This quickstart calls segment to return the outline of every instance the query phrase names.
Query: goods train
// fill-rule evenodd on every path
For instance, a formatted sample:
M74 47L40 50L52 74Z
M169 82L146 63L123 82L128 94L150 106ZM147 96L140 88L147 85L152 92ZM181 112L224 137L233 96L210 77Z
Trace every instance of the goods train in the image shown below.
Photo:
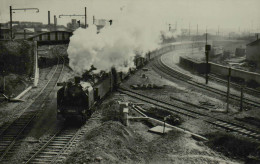
M126 73L118 72L112 68L110 73L104 73L101 75L94 78L91 76L86 76L88 81L92 78L91 82L85 82L80 77L76 77L74 82L58 83L59 86L63 86L57 91L57 118L60 119L78 118L83 122L91 115L94 105L105 97L107 94L116 89L118 85L132 73L134 72L133 69L130 70ZM193 42L187 42L185 43L179 43L169 44L161 48L148 53L143 57L137 57L133 60L137 69L142 67L146 64L151 60L158 56L176 49L192 47ZM202 46L204 44L195 44L198 46Z

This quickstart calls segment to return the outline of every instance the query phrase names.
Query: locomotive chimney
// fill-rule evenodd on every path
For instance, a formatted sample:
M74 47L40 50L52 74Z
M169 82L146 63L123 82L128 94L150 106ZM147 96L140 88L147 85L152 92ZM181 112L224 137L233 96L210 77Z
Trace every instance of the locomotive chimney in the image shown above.
M80 82L80 77L76 76L75 79L75 84L79 84Z

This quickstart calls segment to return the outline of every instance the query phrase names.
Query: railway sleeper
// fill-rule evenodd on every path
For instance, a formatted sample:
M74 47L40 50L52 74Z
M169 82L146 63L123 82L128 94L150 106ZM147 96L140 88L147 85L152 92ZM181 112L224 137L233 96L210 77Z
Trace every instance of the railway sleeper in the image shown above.
M49 163L53 160L51 158L51 160L39 158L35 158L34 161L33 159L31 163L45 163L43 164Z
M223 125L217 124L212 122L212 124L213 124L219 127L230 130L231 131L238 133L241 135L243 135L249 138L253 138L259 140L259 135L257 135L251 134L254 132L251 132L245 129L240 130L236 130L233 128L228 127Z
M48 148L44 149L44 152L55 152L59 153L64 147L60 148L62 147L57 147L59 148Z
M68 143L69 140L68 139L62 140L58 139L60 140L52 140L51 143L58 143L56 144L61 143L66 143L64 144Z

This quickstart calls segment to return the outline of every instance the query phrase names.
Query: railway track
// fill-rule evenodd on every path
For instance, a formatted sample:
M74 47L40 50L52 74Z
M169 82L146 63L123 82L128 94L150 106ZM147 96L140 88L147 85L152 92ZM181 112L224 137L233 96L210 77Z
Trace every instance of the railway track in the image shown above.
M225 80L218 76L214 74L209 74L209 79L213 81L215 81L226 86L227 84L227 80ZM260 91L247 87L245 87L243 88L246 93L257 96L260 96ZM230 82L230 86L237 89L238 90L240 90L241 89L241 85L240 85L236 83Z
M87 128L76 129L78 128L74 128L68 129L68 128L60 131L55 134L48 140L39 145L38 148L31 153L29 158L24 162L27 163L58 163L63 161L71 150L77 143L85 132Z
M187 108L180 105L171 104L171 103L156 99L143 94L141 94L125 88L122 88L118 89L119 92L129 96L140 100L147 103L152 104L161 108L165 110L186 116L195 119L200 119L208 123L227 131L231 131L238 134L246 137L251 139L259 141L260 139L260 131L255 129L247 128L249 127L242 126L234 122L226 121L220 118L217 118L206 113L204 113L190 109Z
M34 101L29 107L24 110L25 112L19 117L14 121L3 128L2 129L0 135L0 162L8 162L8 159L10 159L14 153L20 142L19 142L22 137L23 132L24 132L37 115L38 114L42 111L41 108L43 104L47 101L48 95L51 93L60 77L64 67L64 59L61 57L59 57L57 65L53 74L52 75L50 79L44 87L39 93L36 97Z
M152 67L161 72L174 78L178 79L187 83L198 88L200 88L222 96L226 96L226 92L209 86L207 86L198 82L192 80L192 77L182 73L176 70L174 70L165 65L161 60L160 56L155 62ZM260 103L256 101L246 98L244 98L243 103L248 106L260 108ZM232 94L231 93L229 98L235 101L241 102L240 101L240 97L236 95Z
M193 118L198 119L202 116L204 116L205 115L201 112L196 111L187 109L181 106L176 104L172 104L167 102L161 101L151 97L135 92L132 91L124 88L119 88L118 91L129 96L133 97L148 103L162 108L169 111L174 112L178 114L180 114Z

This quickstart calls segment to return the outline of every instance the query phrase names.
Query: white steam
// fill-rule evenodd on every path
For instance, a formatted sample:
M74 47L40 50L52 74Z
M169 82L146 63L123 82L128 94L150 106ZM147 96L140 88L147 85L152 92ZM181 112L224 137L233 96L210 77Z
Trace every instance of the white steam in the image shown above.
M155 26L155 22L151 21L146 21L146 17L140 17L140 15L135 15L132 7L130 12L122 12L119 18L113 20L112 26L107 25L97 34L96 26L90 26L89 28L85 29L80 28L74 31L73 35L70 40L68 51L70 62L70 66L76 73L81 74L85 71L90 69L92 65L99 70L109 71L111 67L115 67L119 71L128 71L129 68L134 66L133 60L136 54L140 54L143 55L149 51L154 49L158 47L158 43L160 43L160 31L161 27L159 28Z

